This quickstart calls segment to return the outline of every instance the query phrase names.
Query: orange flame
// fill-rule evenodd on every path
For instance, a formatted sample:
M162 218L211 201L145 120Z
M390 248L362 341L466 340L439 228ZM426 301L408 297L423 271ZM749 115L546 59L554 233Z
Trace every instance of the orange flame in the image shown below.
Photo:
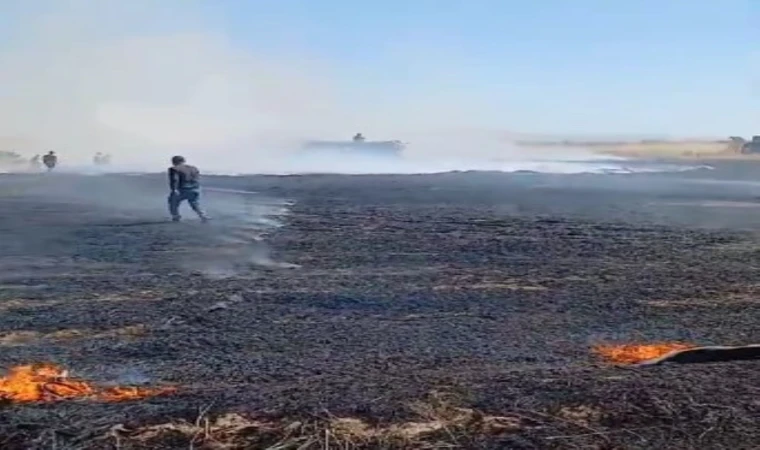
M112 402L130 400L149 397L174 392L175 388L153 388L117 387L100 390L83 381L69 378L66 371L57 366L49 364L19 366L12 368L7 376L0 379L0 400L7 400L18 403L35 402L49 402L67 399L82 398L88 398Z
M612 345L598 345L593 348L593 352L613 363L624 364L634 364L663 356L673 351L691 348L695 346L677 342L675 343L659 343L642 345L638 344Z

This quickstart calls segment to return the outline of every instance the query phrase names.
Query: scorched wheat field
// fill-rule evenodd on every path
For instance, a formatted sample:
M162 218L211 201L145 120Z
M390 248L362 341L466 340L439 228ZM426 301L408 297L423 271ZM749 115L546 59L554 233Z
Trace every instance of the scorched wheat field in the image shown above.
M758 343L760 207L749 181L760 175L760 165L724 163L711 171L630 175L563 175L480 173L357 176L333 175L206 177L204 200L215 220L202 225L186 210L183 223L167 222L162 176L0 175L0 351L0 449L305 449L388 448L563 449L586 448L751 449L760 441L760 362L749 360L636 366L636 362L692 346Z

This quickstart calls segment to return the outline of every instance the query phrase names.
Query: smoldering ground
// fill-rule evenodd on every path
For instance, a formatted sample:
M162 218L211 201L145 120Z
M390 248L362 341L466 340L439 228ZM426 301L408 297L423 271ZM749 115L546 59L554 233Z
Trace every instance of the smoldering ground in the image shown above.
M166 181L160 175L135 177L114 175L92 176L53 173L13 177L13 190L4 194L23 196L26 200L53 207L61 207L85 213L92 225L106 233L137 227L168 227L166 232L190 243L174 259L175 268L193 271L216 277L244 273L254 266L289 267L286 262L273 260L265 240L267 234L281 226L281 221L289 212L292 201L245 190L244 186L234 190L210 187L204 190L201 203L213 219L211 223L202 224L187 204L182 205L183 222L175 224L168 221ZM56 255L56 242L74 231L64 217L63 222L39 227L19 241L19 252L28 251L32 245Z

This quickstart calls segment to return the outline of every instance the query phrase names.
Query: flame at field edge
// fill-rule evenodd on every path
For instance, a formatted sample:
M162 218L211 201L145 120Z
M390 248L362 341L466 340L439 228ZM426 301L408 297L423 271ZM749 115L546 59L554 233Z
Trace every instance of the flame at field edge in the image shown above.
M609 362L617 364L635 364L663 356L671 352L679 350L683 350L695 347L695 345L678 342L659 342L661 343L641 344L601 344L595 345L592 349L593 353L597 354Z
M44 363L17 366L10 369L7 376L0 378L0 399L15 403L52 402L79 398L110 402L117 402L133 400L173 393L177 389L172 387L147 388L139 387L122 387L100 388L85 381L69 377L67 371L57 365Z

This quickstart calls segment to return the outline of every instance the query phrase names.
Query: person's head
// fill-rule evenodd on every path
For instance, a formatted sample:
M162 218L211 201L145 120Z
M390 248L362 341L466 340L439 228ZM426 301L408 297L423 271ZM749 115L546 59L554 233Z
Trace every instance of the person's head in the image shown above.
M177 166L185 163L186 161L184 157L178 155L171 158L172 165Z
M54 151L50 150L52 151L49 151L48 155L54 155L55 154Z

